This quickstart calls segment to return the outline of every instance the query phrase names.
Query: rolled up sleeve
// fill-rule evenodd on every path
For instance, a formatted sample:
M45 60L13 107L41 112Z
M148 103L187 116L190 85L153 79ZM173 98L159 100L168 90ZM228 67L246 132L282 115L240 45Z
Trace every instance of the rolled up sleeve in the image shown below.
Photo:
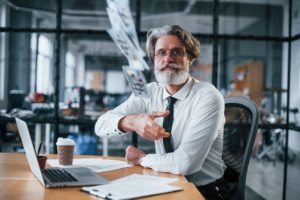
M106 112L106 113L99 117L95 125L95 134L101 137L105 137L118 136L124 134L118 127L119 121L124 117L128 115L144 113L146 111L144 99L139 97L135 97L134 95L131 95L126 101L114 109Z

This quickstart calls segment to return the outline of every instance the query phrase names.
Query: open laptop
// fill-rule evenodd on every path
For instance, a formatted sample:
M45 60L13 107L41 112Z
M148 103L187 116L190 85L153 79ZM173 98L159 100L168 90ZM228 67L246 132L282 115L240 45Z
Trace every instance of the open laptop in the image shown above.
M59 187L80 186L97 185L109 183L105 178L95 173L89 169L84 167L68 168L50 168L41 170L39 166L38 162L32 141L30 135L28 127L26 122L20 119L15 118L19 132L22 143L24 147L25 153L31 170L34 175L44 187Z

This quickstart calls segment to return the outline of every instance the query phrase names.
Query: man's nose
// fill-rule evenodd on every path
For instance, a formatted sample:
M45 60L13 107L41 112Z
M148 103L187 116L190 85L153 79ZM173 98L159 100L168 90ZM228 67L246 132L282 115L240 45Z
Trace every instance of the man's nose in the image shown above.
M169 53L167 53L164 57L164 61L167 62L174 62L175 59L174 56L173 56Z

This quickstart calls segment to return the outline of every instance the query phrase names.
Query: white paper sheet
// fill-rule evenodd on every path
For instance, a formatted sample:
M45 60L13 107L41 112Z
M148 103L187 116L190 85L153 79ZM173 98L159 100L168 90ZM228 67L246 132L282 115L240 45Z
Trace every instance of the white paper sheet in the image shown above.
M57 159L51 159L47 160L47 163L52 167L59 167L63 168L74 167L86 167L93 171L97 173L114 170L124 168L134 166L132 165L131 165L126 162L122 161L105 159L97 158L83 158L81 159L75 159L73 160L73 164L68 166L61 165L59 164Z
M89 187L82 187L82 190L96 196L107 199L119 200L120 199L133 199L141 197L166 193L176 191L182 190L182 188L175 186L168 185L153 181L139 180L134 180L136 181L118 182L114 182L109 184Z
M178 181L178 178L170 178L155 176L148 175L132 174L133 175L126 176L116 180L112 181L112 183L121 182L125 183L124 182L140 180L148 181L157 182L164 184L168 184L173 182Z

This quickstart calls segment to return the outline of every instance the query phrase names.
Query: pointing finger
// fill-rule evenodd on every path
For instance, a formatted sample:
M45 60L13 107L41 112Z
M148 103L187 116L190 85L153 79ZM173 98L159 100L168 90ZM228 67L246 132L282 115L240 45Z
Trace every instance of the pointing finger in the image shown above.
M166 138L170 136L170 133L165 131L162 131L161 133L162 137Z
M169 115L171 113L169 112L171 111L167 110L163 112L152 112L151 115L152 118L163 117L165 117Z

